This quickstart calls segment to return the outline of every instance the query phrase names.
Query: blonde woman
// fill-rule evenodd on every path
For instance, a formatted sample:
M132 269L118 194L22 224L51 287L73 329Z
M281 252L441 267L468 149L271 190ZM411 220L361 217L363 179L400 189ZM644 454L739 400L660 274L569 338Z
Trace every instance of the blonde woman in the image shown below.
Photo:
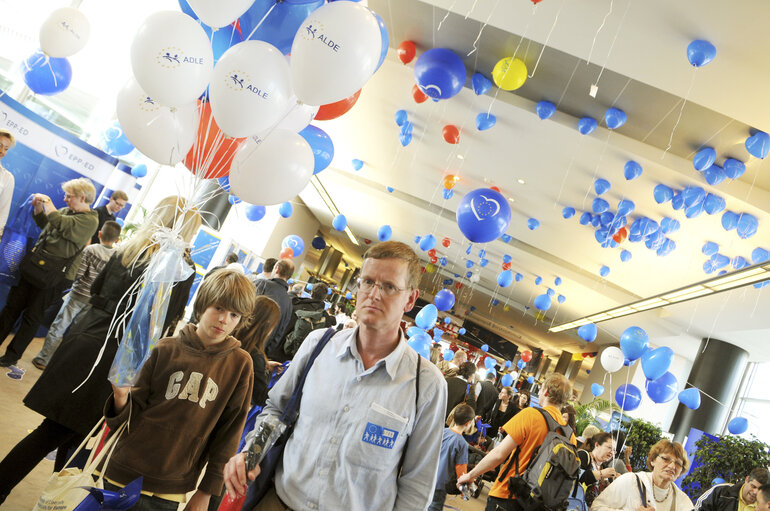
M89 311L79 317L71 327L43 373L24 400L25 405L46 417L41 424L10 451L0 463L0 504L15 486L51 451L58 448L54 471L63 469L69 447L77 446L102 416L104 404L113 391L106 377L124 332L122 328L109 329L114 317L133 307L139 289L125 297L160 248L157 234L176 231L185 242L189 242L200 227L201 219L196 209L189 206L187 199L174 196L161 200L132 238L123 244L107 263L92 285ZM97 358L99 362L89 375ZM172 316L177 311L168 311Z

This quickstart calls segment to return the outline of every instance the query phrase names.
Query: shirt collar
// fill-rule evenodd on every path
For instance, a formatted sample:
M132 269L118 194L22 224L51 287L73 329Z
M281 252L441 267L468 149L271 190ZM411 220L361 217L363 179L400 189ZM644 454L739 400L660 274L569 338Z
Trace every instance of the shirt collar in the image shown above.
M399 342L395 349L384 358L375 363L367 372L371 372L384 365L385 369L392 380L396 378L400 364L405 355L407 346L404 337L403 333L399 328ZM359 329L357 325L354 329L343 330L343 336L337 335L340 340L333 339L335 342L335 354L336 358L341 359L347 356L353 357L360 362L362 361L357 349L356 342Z

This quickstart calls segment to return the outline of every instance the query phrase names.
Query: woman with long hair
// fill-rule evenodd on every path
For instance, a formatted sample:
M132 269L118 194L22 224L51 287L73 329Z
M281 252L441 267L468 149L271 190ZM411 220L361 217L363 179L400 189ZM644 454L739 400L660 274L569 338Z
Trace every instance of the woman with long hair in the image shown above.
M264 406L267 396L269 378L268 361L264 350L265 344L280 321L280 310L278 304L268 296L258 296L255 305L251 320L234 333L234 337L242 342L241 347L251 354L254 370L254 381L252 397L252 406Z
M498 395L498 399L493 406L489 417L490 427L487 432L487 438L493 439L497 436L499 429L511 419L519 410L512 402L513 392L512 387L503 387Z
M161 239L177 236L188 244L201 226L200 214L183 197L171 196L160 201L133 236L119 247L96 278L91 288L91 308L77 319L64 337L61 344L38 380L24 399L25 405L45 417L41 424L14 447L0 463L0 503L21 480L52 450L58 449L53 471L64 469L69 448L77 446L103 415L103 406L112 392L108 374L131 313L140 291L136 284L149 264L152 257L161 249ZM168 310L167 314L176 315L177 311ZM113 326L113 318L122 319Z
M608 486L617 474L614 468L602 468L602 466L613 458L614 450L614 442L611 433L600 432L587 439L582 449L578 449L578 458L581 464L582 473L578 481L583 485L586 505L591 506L596 497Z

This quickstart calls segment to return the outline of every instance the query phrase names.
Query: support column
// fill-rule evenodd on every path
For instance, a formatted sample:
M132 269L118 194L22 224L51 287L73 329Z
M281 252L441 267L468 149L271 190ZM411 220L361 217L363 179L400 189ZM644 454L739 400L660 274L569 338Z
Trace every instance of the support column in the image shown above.
M543 357L542 361L535 374L535 379L538 380L547 372L550 367L551 363L551 358Z
M573 383L574 383L579 373L580 369L582 365L582 361L578 360L574 360L570 365L565 374L565 377Z
M717 403L714 399L726 404L730 403L737 391L748 362L748 352L734 345L720 340L704 338L689 376L686 388L694 386L715 399L703 395L700 407L696 411L679 404L670 429L674 433L676 441L682 441L693 427L711 434L719 434L730 411L728 407Z
M565 351L563 351L560 355L555 367L554 371L561 374L566 375L572 363L572 358L573 354Z

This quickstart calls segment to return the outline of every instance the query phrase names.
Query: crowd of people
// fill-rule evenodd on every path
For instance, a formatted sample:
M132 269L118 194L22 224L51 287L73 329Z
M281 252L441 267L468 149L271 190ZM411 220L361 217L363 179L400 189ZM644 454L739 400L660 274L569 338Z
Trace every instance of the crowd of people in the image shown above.
M43 311L66 289L70 289L33 364L43 371L23 402L44 419L0 461L0 503L50 451L57 450L54 471L61 471L102 418L115 444L108 463L99 467L106 489L117 489L142 476L142 494L134 510L217 510L223 497L248 497L249 484L262 470L259 465L247 471L246 453L254 448L259 423L282 419L285 409L301 395L300 405L268 492L258 502L247 499L244 509L285 510L442 510L448 496L491 479L486 509L528 511L540 491L526 485L528 470L536 468L545 441L556 435L571 454L570 499L579 501L575 509L642 511L770 511L770 476L765 468L756 468L740 483L715 486L694 504L674 483L690 462L680 443L662 439L648 452L647 471L631 472L622 433L586 429L577 448L571 382L561 374L549 374L538 387L536 408L527 390L501 386L492 372L477 382L477 367L461 349L450 363L435 355L428 362L407 346L401 321L419 297L420 262L413 249L394 240L373 245L364 255L353 312L327 308L328 287L319 281L310 288L289 285L295 268L291 259L266 259L261 273L247 275L235 256L207 273L196 294L191 321L180 321L190 290L187 280L174 285L163 331L170 334L158 342L131 388L110 383L107 376L128 322L114 323L113 317L132 310L141 288L136 284L161 247L157 233L173 231L188 244L202 224L199 212L180 196L163 198L131 237L117 245L121 227L109 217L125 205L126 197L115 192L103 215L90 208L95 188L84 178L62 184L67 207L56 210L46 195L33 196L34 219L43 229L27 263L52 262L53 271L42 287L34 270L23 271L0 315L0 342L19 318L22 322L0 364L16 364L41 322Z

